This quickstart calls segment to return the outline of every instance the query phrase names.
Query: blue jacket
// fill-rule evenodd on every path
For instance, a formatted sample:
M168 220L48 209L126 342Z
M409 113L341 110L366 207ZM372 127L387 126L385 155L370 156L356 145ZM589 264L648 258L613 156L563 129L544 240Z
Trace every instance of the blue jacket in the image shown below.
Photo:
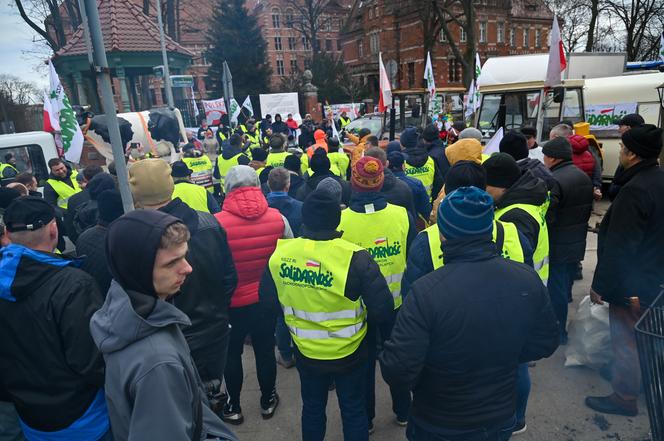
M397 171L393 170L393 174L400 180L407 184L412 192L416 210L419 215L423 217L423 219L428 220L432 210L431 199L421 181L407 176L404 171Z
M285 192L269 192L266 197L269 207L277 209L288 221L293 232L294 237L299 237L301 232L302 218L302 209L303 203L290 196Z

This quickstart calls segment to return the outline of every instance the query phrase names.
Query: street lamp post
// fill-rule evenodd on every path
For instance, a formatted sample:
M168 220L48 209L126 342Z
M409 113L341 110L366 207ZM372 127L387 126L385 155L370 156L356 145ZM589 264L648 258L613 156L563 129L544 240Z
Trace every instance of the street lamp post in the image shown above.
M156 0L156 11L160 36L160 40L163 63L164 71L164 82L168 107L171 109L175 109L170 74L167 53L166 49L165 36L162 17L161 0Z

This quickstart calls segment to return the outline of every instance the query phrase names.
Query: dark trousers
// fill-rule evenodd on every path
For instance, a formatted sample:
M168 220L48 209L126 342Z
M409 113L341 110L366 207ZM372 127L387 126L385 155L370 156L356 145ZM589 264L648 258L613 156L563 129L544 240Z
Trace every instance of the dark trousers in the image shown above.
M528 400L531 388L531 381L528 368L528 363L523 363L518 365L516 386L517 390L517 401L516 416L517 424L525 422L526 412Z
M196 366L202 381L207 382L213 380L222 380L224 377L224 372L227 360L230 337L230 326L224 335L211 346L202 348L192 349L191 354Z
M230 403L236 406L240 404L240 396L243 380L242 356L245 337L250 334L255 358L258 381L263 399L267 399L274 389L276 380L276 361L274 351L275 344L274 333L276 321L274 315L259 303L243 307L229 309L231 329L227 363L224 375Z
M430 427L426 428L411 419L409 420L407 429L406 436L409 441L509 441L516 423L516 417L511 418L499 424L491 426L467 430L461 430L447 429L439 427L434 428Z
M301 384L302 410L302 441L324 441L326 429L326 408L329 391L329 385L334 381L340 409L343 428L344 441L367 441L369 436L365 405L366 373L366 364L364 363L358 368L342 374L323 374L303 363L297 363L296 366L298 370Z
M577 262L571 263L550 263L549 270L549 277L547 285L550 298L554 312L559 323L561 338L567 336L566 325L568 313L569 301L576 271Z
M275 333L277 347L283 359L287 361L293 359L293 354L292 339L288 328L285 322L283 315L279 315L277 318Z
M609 311L611 342L614 358L612 366L612 386L615 393L618 397L626 401L636 401L641 387L641 373L634 327L641 315L641 310L638 299L634 299L629 306L609 304Z
M367 389L366 396L368 422L371 423L375 417L375 398L376 368L377 354L384 340L377 328L370 325L366 336L368 347L368 358L367 381L366 385ZM400 421L406 421L408 417L411 401L411 394L408 388L393 387L389 385L392 402L392 409L394 413Z

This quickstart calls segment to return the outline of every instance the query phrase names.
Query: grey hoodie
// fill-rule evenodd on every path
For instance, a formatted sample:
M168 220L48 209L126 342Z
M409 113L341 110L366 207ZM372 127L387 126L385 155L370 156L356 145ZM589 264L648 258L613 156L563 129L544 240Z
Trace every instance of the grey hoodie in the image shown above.
M159 300L145 320L136 313L127 292L113 279L104 304L93 316L90 323L91 333L106 362L105 390L113 434L115 441L134 440L192 440L196 429L196 422L200 420L202 429L200 440L217 437L222 440L237 441L236 437L209 408L202 388L202 384L190 355L186 341L180 329L181 325L190 325L190 319L172 304Z

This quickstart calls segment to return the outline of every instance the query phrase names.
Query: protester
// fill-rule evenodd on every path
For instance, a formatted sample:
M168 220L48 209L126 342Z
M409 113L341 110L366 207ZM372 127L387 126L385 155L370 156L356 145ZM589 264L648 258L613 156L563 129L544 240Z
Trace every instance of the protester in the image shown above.
M246 142L246 147L249 149L258 148L262 148L262 135L261 130L259 130L251 120L246 123L246 130L243 135Z
M340 145L339 140L335 137L334 137L327 140L328 146L328 157L331 163L331 170L338 170L339 176L343 179L348 179L349 166L350 162L350 157L348 156Z
M282 167L278 167L270 171L268 178L268 184L270 191L266 197L269 207L277 209L287 220L295 237L299 236L301 230L302 216L302 202L299 201L288 195L291 176L288 170Z
M189 230L179 219L159 211L137 210L122 216L110 226L106 242L109 266L114 280L102 308L93 315L89 325L95 341L103 354L106 364L105 392L109 403L109 409L114 439L178 439L201 440L215 438L222 440L237 440L208 406L200 380L180 327L192 324L187 315L167 300L179 293L192 268L187 261Z
M298 128L299 127L297 122L294 118L293 120L293 116L290 112L287 116L286 124L290 130L289 136L290 135L295 133L295 132Z
M551 171L557 183L550 192L550 203L546 216L549 234L549 264L550 272L548 284L549 293L555 314L559 323L561 345L567 344L566 326L568 311L568 304L578 264L583 260L585 255L588 224L592 209L593 195L593 186L589 177L574 164L572 147L567 139L560 137L543 144L544 163Z
M384 376L390 385L410 387L413 391L413 401L406 436L411 441L426 439L473 439L508 440L516 424L514 399L518 364L550 356L557 347L558 328L544 287L531 267L501 257L491 239L494 218L492 198L485 192L473 187L462 187L448 195L439 206L438 222L445 265L414 284L404 303L391 336L379 357ZM511 283L493 283L508 279Z
M213 176L220 181L221 189L222 193L224 187L226 175L231 168L237 165L248 165L250 161L249 157L244 152L242 145L242 140L240 136L236 134L230 136L228 142L224 143L221 154L217 158Z
M73 214L73 226L76 233L77 238L86 230L95 226L98 221L98 197L103 191L116 189L115 181L110 174L102 172L94 176L89 182L84 191L88 194L89 200L79 205ZM71 214L71 210L68 212ZM70 236L72 240L74 239Z
M634 113L632 114L627 114L618 121L618 131L621 136L626 132L633 128L641 126L645 124L645 120L638 114ZM623 172L624 168L619 164L614 173L614 178L609 187L608 194L610 200L613 201L620 190L620 186L616 182L618 176Z
M183 148L183 156L181 159L192 172L190 179L193 183L204 188L210 192L212 192L213 180L213 164L208 155L198 150L191 144L186 144Z
M450 164L445 154L445 147L439 136L439 132L437 126L434 124L430 124L425 127L422 133L422 142L426 148L430 157L434 160L437 169L441 176L441 178L438 183L441 187L434 186L431 193L437 195L440 191L445 180L446 175L450 167Z
M364 156L352 167L351 182L353 190L349 208L342 211L339 227L343 239L366 249L378 264L392 294L395 310L398 311L402 303L401 290L401 280L406 267L407 251L415 233L414 223L405 208L389 204L380 190L384 180L383 165L379 160L370 156ZM375 367L377 351L376 341L380 344L389 337L390 328L387 333L378 332L370 322L367 334L369 345L369 367L367 381L367 409L370 433L373 432L373 420L375 416ZM398 388L390 388L395 416L397 424L406 426L410 404L410 393L408 389Z
M339 124L339 130L344 130L349 123L350 125L351 120L347 115L347 111L342 111L340 115L338 120Z
M293 154L289 154L284 161L284 167L289 171L290 175L290 184L288 192L288 195L295 198L299 190L305 183L305 182L301 175L301 163L300 159L297 155Z
M30 196L35 196L42 197L41 193L38 190L39 185L36 178L32 173L28 172L22 172L15 177L14 182L20 183L26 186L28 190Z
M74 218L78 208L90 200L90 191L86 188L82 188L80 191L74 194L69 198L67 210L64 213L64 221L67 235L74 244L81 232L77 230L74 224ZM83 176L84 181L86 184L92 180L96 175L101 173L104 171L101 167L92 165L85 168L79 176Z
M520 127L520 132L524 135L527 141L528 152L528 156L530 159L537 160L543 163L543 158L542 147L538 145L537 140L537 129L530 126Z
M264 169L265 170L267 163L268 152L261 148L255 148L251 150L251 160L248 165L255 170L259 178Z
M0 311L0 379L2 387L16 407L25 437L29 440L113 440L109 430L108 414L102 388L104 384L104 368L103 361L93 342L88 325L91 315L102 305L102 297L93 278L75 267L75 261L53 253L58 239L54 208L44 198L22 197L14 200L3 213L8 244L0 250L0 267L14 269L1 280Z
M156 159L147 159L132 165L129 169L129 182L135 205L146 210L158 210L175 217L186 225L190 233L189 246L186 257L194 269L181 288L182 295L176 296L172 303L190 318L191 324L183 329L194 362L212 400L219 392L219 385L223 376L229 339L229 302L237 283L237 277L225 231L219 225L211 214L191 208L173 194L174 185L170 167L165 161Z
M430 199L432 194L433 188L442 188L443 182L442 174L438 169L435 162L428 154L425 145L419 140L419 136L415 128L407 128L401 135L400 142L404 148L403 152L406 160L405 167L405 174L421 181L425 188Z
M200 121L200 125L197 131L197 136L196 134L197 139L201 141L205 139L205 135L208 129L208 125L207 120L208 119L204 118Z
M303 236L297 239L279 242L261 282L260 294L261 302L283 315L290 329L295 346L296 365L300 379L302 403L302 441L324 441L326 429L326 407L330 384L335 383L342 421L344 440L368 441L368 431L365 398L368 347L375 344L367 338L367 320L380 327L392 322L393 306L392 296L378 266L369 253L360 247L341 239L341 233L336 231L341 217L341 210L338 202L332 195L316 190L305 199L303 207ZM319 276L309 279L299 277L300 272ZM341 338L324 338L320 337L338 333ZM320 313L308 314L312 308Z
M367 128L363 128L359 130L358 135L348 132L346 134L347 138L355 145L351 153L351 167L363 156L364 152L367 148L366 145L367 137L371 136L371 131Z
M562 123L553 127L550 132L549 136L549 140L552 140L558 137L568 138L574 134L573 128L569 125L564 123Z
M20 194L22 196L29 196L29 192L27 188L23 184L16 182L12 182L5 187L10 188L17 190Z
M611 379L614 394L604 397L586 397L586 405L599 412L633 416L638 413L637 400L641 386L641 373L635 338L634 325L646 308L650 307L661 289L664 260L664 224L662 220L664 216L664 173L658 165L657 159L662 149L662 130L650 124L643 124L623 133L619 159L624 171L614 179L621 189L600 224L598 243L598 261L590 291L591 299L594 303L608 302L613 360Z
M184 161L177 161L172 164L171 175L174 181L174 187L172 197L173 199L178 198L191 208L195 210L214 214L221 211L219 204L211 193L202 186L197 185L191 182L192 171Z
M378 147L372 147L365 151L365 156L373 157L379 160L383 166L384 181L380 193L384 196L388 203L405 208L413 220L417 219L417 212L415 207L414 196L407 184L398 179L388 167L388 163L386 154L384 150Z
M602 184L601 167L590 150L590 145L588 139L581 135L574 135L568 138L568 140L571 145L573 154L572 159L573 163L592 180L594 195L596 200L601 200L601 188Z
M283 136L279 135L273 135L270 139L270 150L266 162L266 166L270 166L274 168L284 166L286 157L292 154L285 150L285 140ZM300 155L300 172L304 173L307 169L309 165L309 159L307 155Z
M323 130L317 129L314 134L315 143L306 150L307 155L310 160L315 151L319 148L323 148L327 154L328 152L327 135Z
M105 296L110 286L112 277L109 270L107 262L105 243L109 225L113 221L121 216L124 212L120 194L116 189L103 190L97 197L98 213L98 220L96 225L84 231L79 237L76 243L76 253L79 258L83 258L81 269L88 273L94 278L101 293Z
M273 134L283 134L287 136L289 133L289 128L287 124L288 123L283 122L280 114L276 114L274 118L274 122L272 123L270 127L272 130Z
M5 154L3 163L0 163L0 179L8 179L15 178L19 173L17 166L17 162L16 157L12 152Z
M58 158L54 158L48 161L50 172L49 177L44 185L44 199L55 207L59 207L65 213L67 209L69 200L72 196L81 191L76 179L78 173L74 170L70 170L62 159Z
M479 129L472 127L468 127L460 131L459 136L458 135L459 140L466 139L472 139L476 140L481 143L483 138L482 133Z
M310 169L313 173L307 178L304 185L303 184L295 197L302 202L317 187L321 180L330 177L338 181L343 190L342 198L342 202L344 205L348 205L351 197L351 188L350 183L344 180L331 171L331 163L327 154L322 150L317 150L310 160Z
M214 216L227 232L230 249L238 276L237 288L231 297L230 312L231 334L225 376L226 385L228 390L228 401L224 407L222 418L231 424L241 424L244 420L240 404L240 394L243 382L242 356L245 337L250 334L256 362L256 368L261 394L260 405L263 418L267 419L272 417L279 403L279 398L275 386L276 379L275 340L274 334L276 324L275 315L259 304L258 291L259 283L268 261L277 244L277 240L283 238L292 238L293 234L286 218L275 209L269 207L259 187L258 178L254 170L247 166L236 166L230 170L226 183L226 197L221 212Z
M557 184L551 172L544 163L543 158L543 154L541 160L531 158L529 154L527 137L516 131L508 131L499 143L499 151L510 155L515 159L522 173L527 170L531 171L533 175L543 180L546 184L549 191Z
M412 194L413 200L418 217L425 220L429 217L432 208L430 199L422 182L414 178L407 176L405 172L405 162L404 155L399 151L397 152L391 152L387 157L387 162L389 165L389 171L391 171L397 179L406 184L409 188Z

